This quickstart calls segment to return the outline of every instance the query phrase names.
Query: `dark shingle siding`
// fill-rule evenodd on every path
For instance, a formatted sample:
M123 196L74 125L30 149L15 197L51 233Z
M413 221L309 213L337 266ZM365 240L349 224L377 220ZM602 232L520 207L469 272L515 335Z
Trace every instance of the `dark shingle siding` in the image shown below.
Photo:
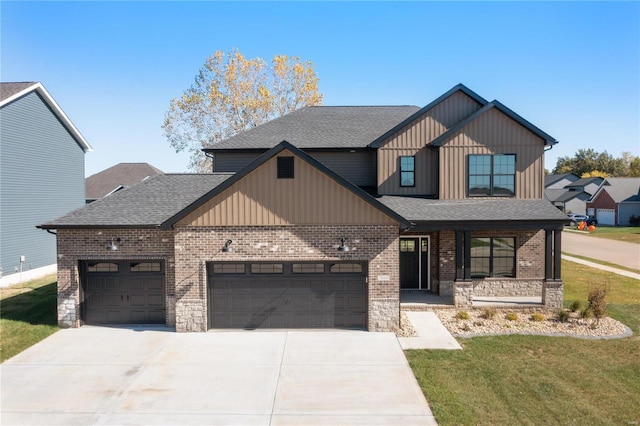
M417 111L418 106L316 106L305 107L213 145L208 148L214 151L220 149L269 149L277 145L284 139L300 149L317 148L365 148L373 141L393 127Z
M171 217L182 210L230 177L232 174L166 174L157 175L131 187L120 191L108 197L99 200L73 212L43 225L44 228L71 227L129 227L138 226L143 227L158 226Z

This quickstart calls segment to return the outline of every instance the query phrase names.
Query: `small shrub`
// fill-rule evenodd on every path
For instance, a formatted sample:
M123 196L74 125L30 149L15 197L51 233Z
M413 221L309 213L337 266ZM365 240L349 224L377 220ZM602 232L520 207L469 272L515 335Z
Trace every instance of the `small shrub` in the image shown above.
M569 311L568 311L564 309L559 309L556 313L556 317L558 321L564 323L569 321L570 315Z
M510 321L517 321L518 319L519 318L517 313L513 312L510 312L505 315L505 319L509 320Z
M578 300L576 300L572 302L570 309L571 312L576 312L580 311L581 307L581 302Z
M545 316L543 314L539 313L533 313L530 318L532 322L542 322L545 320Z
M580 311L580 317L583 319L589 319L594 317L593 312L588 306L586 307Z
M464 311L458 311L457 315L456 313L456 318L460 320L466 320L470 319L470 314L466 311L462 310Z
M606 296L608 292L608 286L604 285L605 286L593 286L590 290L588 296L588 307L592 312L597 321L607 316L606 301Z
M596 329L598 326L598 322L596 321L592 322L591 322L589 326L592 329Z
M631 215L629 219L629 222L630 226L640 226L640 214L639 216Z
M482 317L488 320L490 320L494 319L497 313L497 309L494 307L484 307L482 311Z

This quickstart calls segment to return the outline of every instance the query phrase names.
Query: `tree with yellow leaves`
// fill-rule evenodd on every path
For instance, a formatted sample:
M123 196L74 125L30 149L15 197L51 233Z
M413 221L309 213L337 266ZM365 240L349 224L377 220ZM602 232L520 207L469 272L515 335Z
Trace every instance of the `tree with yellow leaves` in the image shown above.
M321 104L323 96L318 92L318 78L315 73L314 64L294 56L275 55L269 65L261 58L247 59L236 48L227 53L217 51L206 59L197 76L193 85L179 97L172 99L162 127L171 146L178 152L191 151L189 167L194 172L210 172L211 166L201 149L302 107Z

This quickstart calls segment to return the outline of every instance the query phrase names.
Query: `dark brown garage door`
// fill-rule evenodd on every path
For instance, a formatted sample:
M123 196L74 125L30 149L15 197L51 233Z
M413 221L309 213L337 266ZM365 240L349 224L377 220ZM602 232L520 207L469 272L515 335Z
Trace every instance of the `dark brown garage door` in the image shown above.
M326 262L308 263L276 262L272 263L208 263L208 290L209 328L350 328L361 329L366 328L367 306L366 263L348 263Z
M164 276L163 263L159 261L86 261L81 265L83 276L83 300L82 307L83 319L86 324L165 324L165 317Z

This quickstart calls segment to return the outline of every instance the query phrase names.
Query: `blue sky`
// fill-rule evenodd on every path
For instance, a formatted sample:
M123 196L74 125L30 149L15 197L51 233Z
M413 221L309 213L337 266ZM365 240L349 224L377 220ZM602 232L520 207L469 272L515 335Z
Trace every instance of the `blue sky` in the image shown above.
M185 172L188 156L171 150L160 128L170 101L190 86L204 59L216 50L239 49L245 56L269 59L276 54L296 55L315 63L325 105L424 105L460 82L485 98L502 102L561 142L546 154L546 168L553 169L558 156L573 155L579 148L592 148L619 156L624 150L640 156L640 2L392 2L233 2L1 2L0 80L5 81L41 81L94 148L86 157L86 176L121 162L147 162L167 172Z

